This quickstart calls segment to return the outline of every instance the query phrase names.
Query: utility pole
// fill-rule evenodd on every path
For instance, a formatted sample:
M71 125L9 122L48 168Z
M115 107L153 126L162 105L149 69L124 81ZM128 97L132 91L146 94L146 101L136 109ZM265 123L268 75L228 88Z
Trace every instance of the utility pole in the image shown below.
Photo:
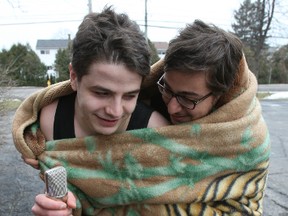
M148 41L147 34L148 34L147 31L147 0L145 0L145 37L146 41Z
M92 13L92 0L88 0L88 12L91 13Z

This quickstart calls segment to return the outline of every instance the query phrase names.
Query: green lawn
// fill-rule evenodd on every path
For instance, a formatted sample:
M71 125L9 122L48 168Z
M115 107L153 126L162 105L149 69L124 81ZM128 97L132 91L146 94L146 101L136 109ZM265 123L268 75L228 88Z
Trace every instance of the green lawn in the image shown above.
M16 110L18 108L22 101L21 100L11 99L5 99L1 101L0 102L0 112L11 111Z
M260 100L273 94L266 92L258 92L256 96L257 96L259 100Z

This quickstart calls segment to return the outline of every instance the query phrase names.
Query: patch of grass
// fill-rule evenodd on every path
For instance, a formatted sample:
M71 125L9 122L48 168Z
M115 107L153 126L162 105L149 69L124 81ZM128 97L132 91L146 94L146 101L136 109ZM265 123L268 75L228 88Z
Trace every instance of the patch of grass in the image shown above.
M269 93L270 92L257 92L257 94L256 95L259 100L260 100L273 94Z
M21 100L11 99L3 99L5 100L0 100L0 112L4 112L16 110L22 102Z

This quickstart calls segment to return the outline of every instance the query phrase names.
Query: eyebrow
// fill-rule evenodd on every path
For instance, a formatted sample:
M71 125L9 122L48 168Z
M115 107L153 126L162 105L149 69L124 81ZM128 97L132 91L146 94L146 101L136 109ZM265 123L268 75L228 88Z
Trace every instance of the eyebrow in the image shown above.
M199 97L202 96L194 92L180 91L182 92L174 92L171 88L169 84L168 84L164 78L163 76L163 81L166 86L167 84L168 89L174 93L180 95L187 96L191 96L195 97L194 96Z
M94 90L98 90L102 91L109 92L113 93L113 91L111 91L111 90L101 86L92 86L90 89ZM126 92L124 93L126 94L138 94L140 92L140 88L132 91Z

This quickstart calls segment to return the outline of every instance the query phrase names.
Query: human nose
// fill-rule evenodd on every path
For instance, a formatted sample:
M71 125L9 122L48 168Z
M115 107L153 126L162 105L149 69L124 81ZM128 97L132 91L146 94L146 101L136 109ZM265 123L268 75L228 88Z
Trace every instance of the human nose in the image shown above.
M182 106L179 103L176 97L174 95L167 104L167 109L169 114L174 114L180 112L182 110Z
M123 109L122 100L119 98L114 98L114 99L110 101L111 102L107 105L106 109L106 113L110 115L111 116L116 117L120 117L123 113Z

